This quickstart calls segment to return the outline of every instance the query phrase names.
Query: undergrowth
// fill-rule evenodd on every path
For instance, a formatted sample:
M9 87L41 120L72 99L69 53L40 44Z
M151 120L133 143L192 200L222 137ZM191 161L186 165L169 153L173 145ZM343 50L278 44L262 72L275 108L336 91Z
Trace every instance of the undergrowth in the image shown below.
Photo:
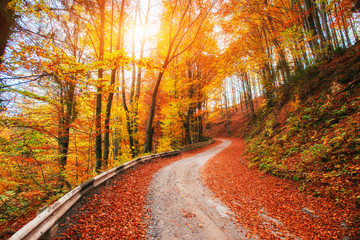
M251 154L251 164L257 166L264 171L283 178L291 179L300 183L301 189L311 193L315 196L322 196L329 197L340 203L354 203L356 207L360 208L360 98L359 93L360 45L358 44L344 53L294 76L290 83L278 90L277 104L271 109L262 109L259 117L252 122L251 129L247 134L248 140L248 150Z

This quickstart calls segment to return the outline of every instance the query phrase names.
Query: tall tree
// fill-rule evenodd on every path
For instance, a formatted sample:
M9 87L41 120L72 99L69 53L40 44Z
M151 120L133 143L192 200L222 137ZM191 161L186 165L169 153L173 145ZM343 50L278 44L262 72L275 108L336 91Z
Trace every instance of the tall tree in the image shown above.
M158 73L152 95L145 138L144 152L151 152L152 148L153 122L155 113L156 102L160 84L164 74L164 72L172 60L186 51L193 43L197 38L203 23L208 14L214 5L214 2L202 2L198 5L191 0L187 0L185 4L177 0L174 1L164 2L165 11L164 12L168 18L166 20L170 26L167 33L169 37L168 42L165 49L167 49L161 66L162 70ZM182 44L187 37L189 39L183 47Z
M102 165L106 165L107 163L102 164L102 126L101 122L102 104L103 77L104 70L102 66L98 70L97 94L96 95L96 113L95 117L96 139L95 145L96 163L96 172L100 172ZM104 56L105 44L105 12L106 0L97 0L97 4L99 8L100 20L98 31L99 40L98 57L99 61L103 61Z
M116 77L116 73L118 69L120 64L119 65L112 69L111 72L110 84L109 86L110 90L108 94L107 102L106 107L105 119L104 126L105 124L104 145L104 149L103 158L104 164L107 164L109 158L110 148L110 121L111 111L114 93L114 88ZM122 0L119 14L118 27L118 32L116 44L115 51L119 51L120 49L120 45L122 36L121 35L123 27L124 9L125 4L125 0Z
M132 121L132 129L134 147L133 150L133 154L138 154L139 150L138 132L138 128L137 119L139 105L140 93L141 89L142 73L143 69L141 65L140 64L137 68L135 91L133 101L133 108L132 106L134 119ZM147 34L146 35L149 23L150 5L150 0L148 0L145 18L142 20L140 13L140 8L138 12L139 14L139 21L141 21L143 25L143 28L145 32L141 37L140 44L140 50L139 57L141 60L144 56L145 46Z

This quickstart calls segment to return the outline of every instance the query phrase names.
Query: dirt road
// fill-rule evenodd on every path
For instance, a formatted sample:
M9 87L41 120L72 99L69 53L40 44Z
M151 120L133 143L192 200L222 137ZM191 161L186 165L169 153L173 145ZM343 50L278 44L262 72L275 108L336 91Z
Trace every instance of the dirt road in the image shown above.
M230 220L232 214L228 208L212 197L212 193L204 184L200 176L199 169L206 161L222 151L231 144L231 140L222 140L221 144L215 147L191 157L178 161L167 166L154 175L147 198L152 219L149 224L149 228L148 233L149 239L214 239L218 240L223 239L246 239L246 230Z

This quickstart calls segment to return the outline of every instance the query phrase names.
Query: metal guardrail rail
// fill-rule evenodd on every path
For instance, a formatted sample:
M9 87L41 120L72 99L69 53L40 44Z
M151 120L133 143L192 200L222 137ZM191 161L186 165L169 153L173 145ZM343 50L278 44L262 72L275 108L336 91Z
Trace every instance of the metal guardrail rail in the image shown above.
M153 159L178 155L182 151L176 150L137 158L100 174L80 185L69 192L37 216L9 238L9 240L42 239L51 239L57 233L58 227L58 222L63 215L86 193L90 190L95 188L119 173L131 168L140 163L148 162Z
M212 139L210 139L206 141L199 142L192 144L183 146L180 148L181 152L191 151L192 150L198 148L214 143L214 139L210 138Z
M56 235L58 228L58 222L65 213L90 190L96 188L100 185L119 173L131 168L140 163L148 162L153 159L174 156L184 152L208 145L215 141L212 139L207 141L197 143L181 147L181 149L137 158L100 174L78 186L69 192L37 216L8 239L11 240L22 240L45 239L51 239Z

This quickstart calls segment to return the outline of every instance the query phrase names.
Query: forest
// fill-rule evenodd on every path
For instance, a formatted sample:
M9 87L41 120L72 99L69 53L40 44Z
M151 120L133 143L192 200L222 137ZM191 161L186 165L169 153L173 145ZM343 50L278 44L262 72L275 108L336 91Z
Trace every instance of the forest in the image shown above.
M292 84L295 75L313 68L329 60L336 54L355 45L359 39L359 19L360 3L354 0L140 0L1 0L0 23L0 34L0 236L9 229L18 229L36 215L37 210L52 203L76 186L104 171L139 156L176 149L205 139L204 129L220 120L229 124L230 115L240 108L251 119L260 119L254 103L260 104L263 112L270 112L285 95L296 99L300 98ZM267 163L261 167L273 169L273 165ZM312 112L303 112L301 116L310 116ZM275 173L281 176L281 169L275 169ZM293 178L302 178L299 173Z

